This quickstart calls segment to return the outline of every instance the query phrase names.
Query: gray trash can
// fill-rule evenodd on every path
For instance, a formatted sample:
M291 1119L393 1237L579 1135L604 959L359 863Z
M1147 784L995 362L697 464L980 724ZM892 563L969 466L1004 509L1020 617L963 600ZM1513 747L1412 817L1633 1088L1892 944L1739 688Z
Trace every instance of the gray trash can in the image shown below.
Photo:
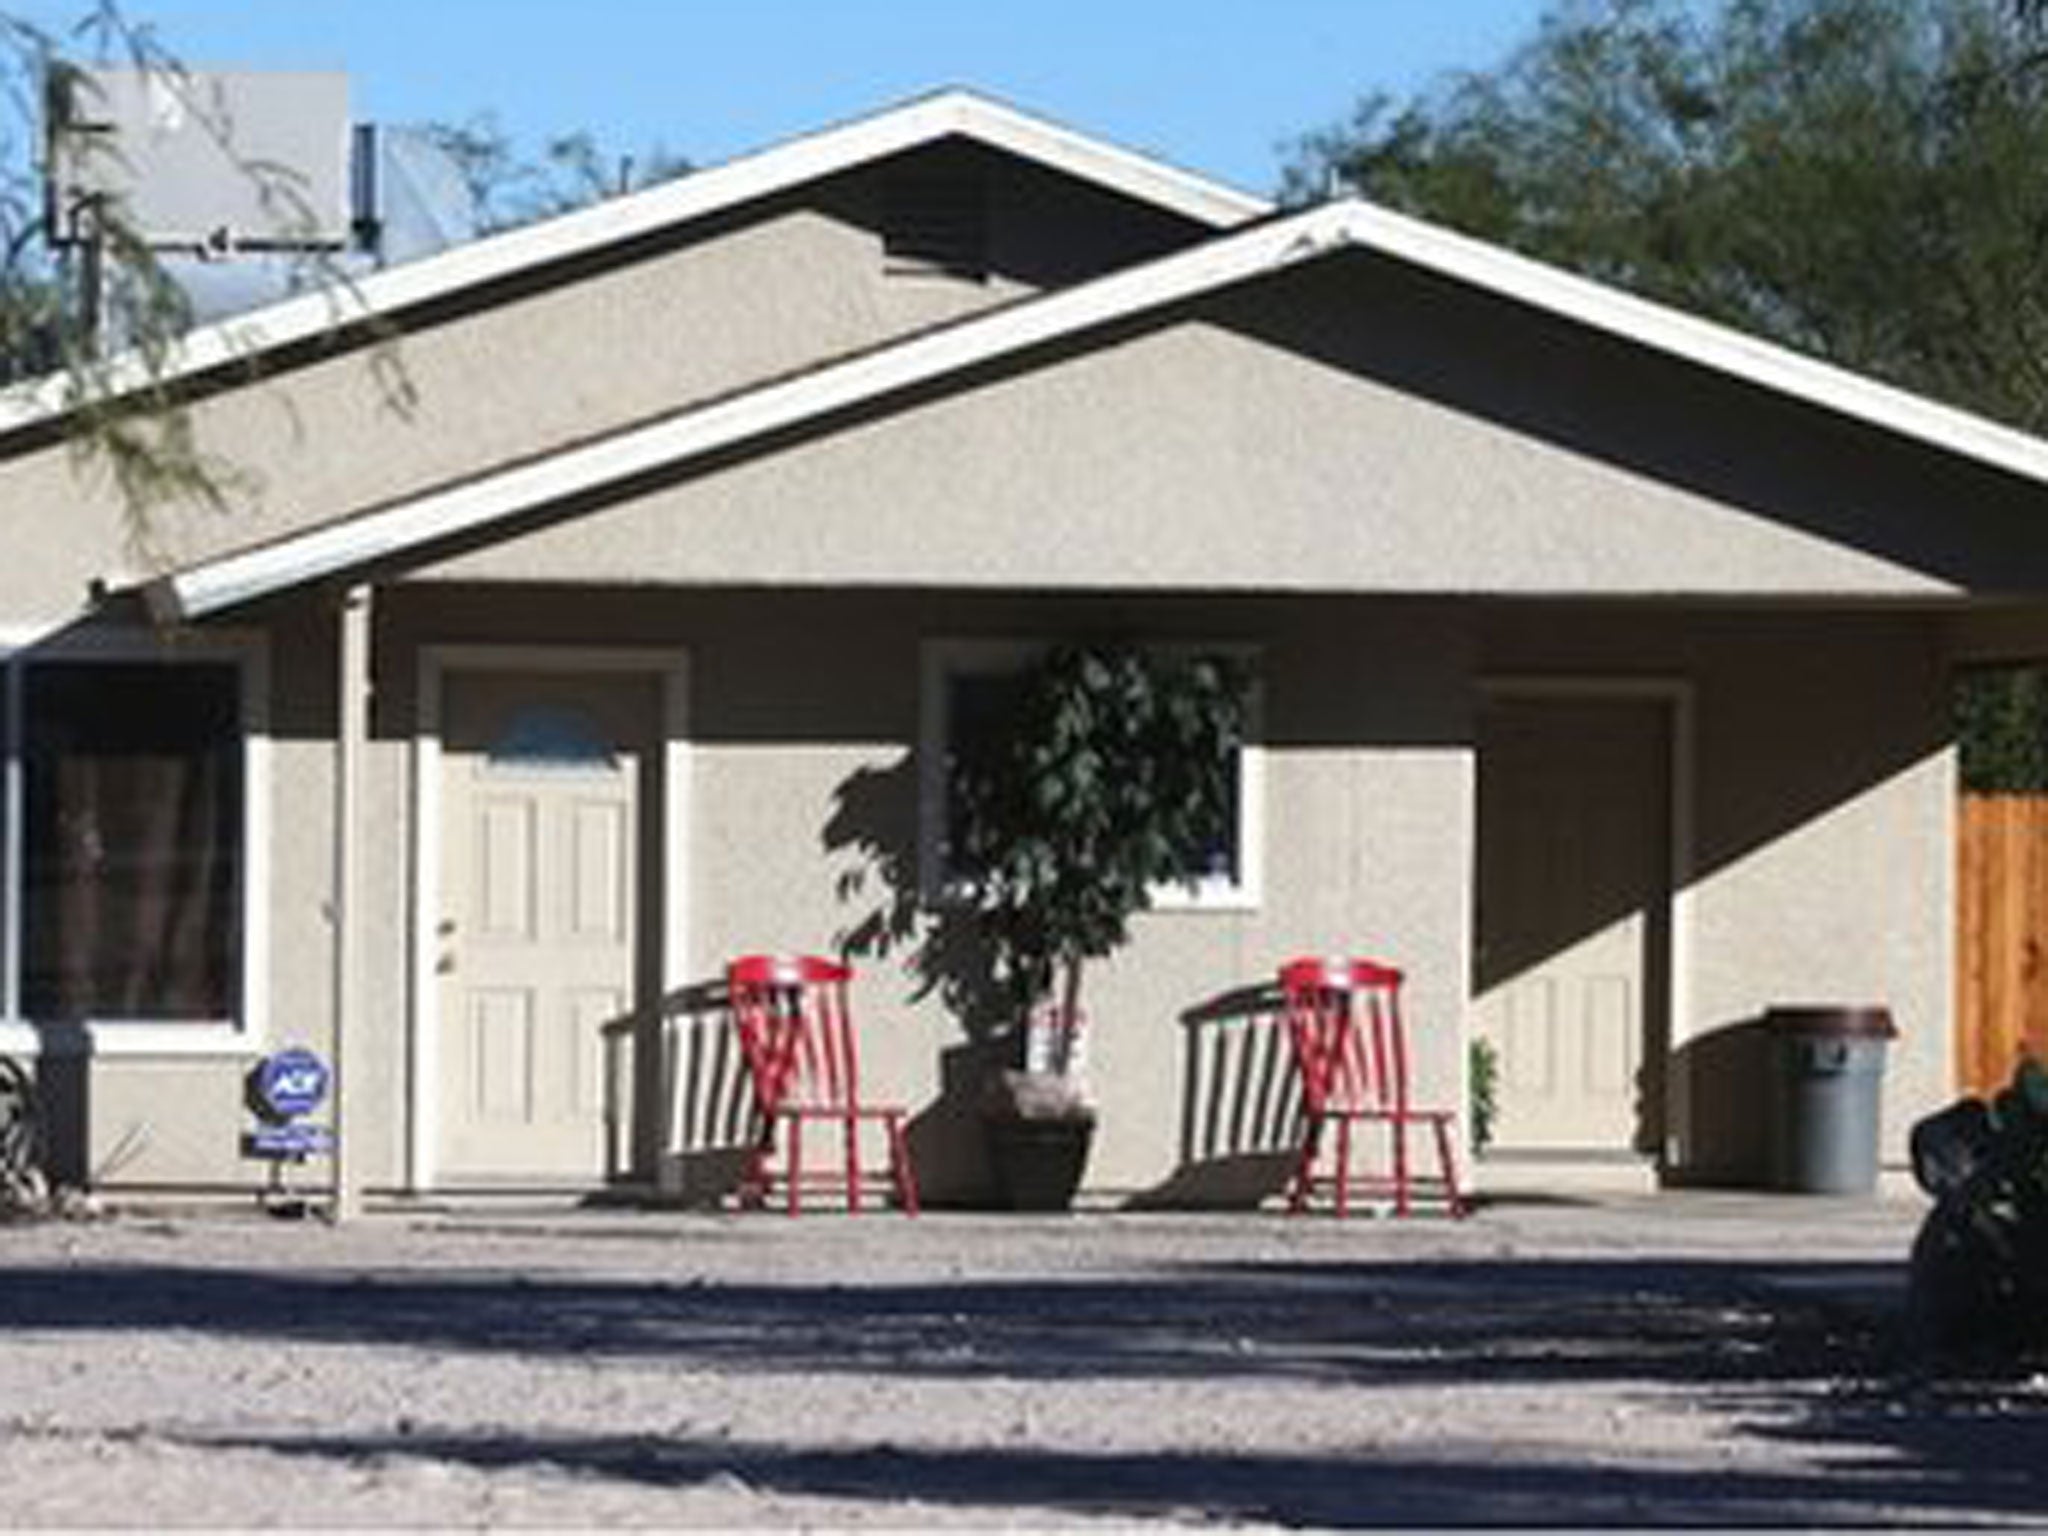
M1875 1190L1878 1172L1881 1087L1887 1043L1898 1034L1887 1009L1880 1007L1779 1007L1766 1012L1764 1023L1771 1042L1771 1184L1780 1190L1821 1194L1869 1194Z

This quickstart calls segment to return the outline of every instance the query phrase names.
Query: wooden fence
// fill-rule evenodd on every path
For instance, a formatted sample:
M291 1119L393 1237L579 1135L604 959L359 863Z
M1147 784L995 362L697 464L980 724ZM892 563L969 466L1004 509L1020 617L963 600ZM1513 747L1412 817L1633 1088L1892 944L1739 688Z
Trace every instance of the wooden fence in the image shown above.
M2048 1061L2048 794L1964 795L1958 807L1956 1051L1959 1088L1981 1094L2003 1086L2023 1051Z

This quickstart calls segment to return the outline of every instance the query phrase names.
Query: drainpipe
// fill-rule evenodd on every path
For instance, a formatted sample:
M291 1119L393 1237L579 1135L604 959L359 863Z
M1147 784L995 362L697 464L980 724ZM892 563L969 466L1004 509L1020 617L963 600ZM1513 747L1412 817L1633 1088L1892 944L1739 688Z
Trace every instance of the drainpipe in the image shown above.
M355 1059L360 991L360 857L361 783L366 750L371 689L370 670L371 588L359 584L346 589L339 607L337 645L337 715L332 858L332 994L331 1089L335 1142L331 1165L333 1183L329 1215L337 1223L361 1214L356 1154L356 1125L350 1081Z

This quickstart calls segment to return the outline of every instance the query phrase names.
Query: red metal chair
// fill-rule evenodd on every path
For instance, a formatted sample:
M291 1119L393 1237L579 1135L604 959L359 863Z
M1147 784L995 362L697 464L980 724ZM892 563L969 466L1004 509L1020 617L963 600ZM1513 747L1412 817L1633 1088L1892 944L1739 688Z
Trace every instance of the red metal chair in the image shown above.
M743 1167L741 1191L744 1204L765 1204L774 1181L785 1185L788 1214L799 1214L804 1189L843 1187L849 1212L860 1211L865 1180L861 1162L861 1128L864 1123L880 1123L886 1140L889 1184L906 1215L919 1212L918 1189L903 1130L906 1111L900 1106L862 1103L859 1095L857 1041L847 996L851 967L819 957L748 956L734 961L726 969L729 1000L760 1118L759 1133ZM844 1160L840 1168L805 1168L804 1131L812 1121L840 1126ZM781 1141L781 1166L772 1166Z
M1303 1139L1289 1193L1289 1210L1304 1211L1316 1190L1329 1190L1337 1216L1348 1215L1353 1193L1391 1193L1396 1215L1410 1214L1412 1193L1419 1186L1441 1195L1451 1215L1464 1216L1468 1207L1459 1184L1452 1143L1453 1111L1416 1107L1409 1100L1407 1035L1401 1005L1402 971L1371 960L1296 959L1279 970L1287 1030L1301 1084L1304 1123ZM1355 1173L1352 1164L1352 1129L1358 1123L1380 1124L1388 1130L1390 1173ZM1409 1130L1418 1124L1430 1127L1437 1159L1436 1175L1417 1179L1410 1167ZM1335 1132L1328 1173L1316 1172L1330 1130Z

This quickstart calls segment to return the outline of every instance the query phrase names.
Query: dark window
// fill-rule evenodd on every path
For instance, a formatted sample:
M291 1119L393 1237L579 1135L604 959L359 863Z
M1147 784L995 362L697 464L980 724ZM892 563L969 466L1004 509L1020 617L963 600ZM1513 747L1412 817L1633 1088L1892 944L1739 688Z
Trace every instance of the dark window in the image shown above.
M30 1019L224 1019L237 1011L239 889L244 795L238 673L230 664L32 663L23 677L25 819L22 1007Z
M1011 722L1020 705L1023 678L1019 673L977 671L952 673L946 677L944 760L946 764L942 862L947 880L972 880L978 871L969 868L959 849L957 832L964 815L956 766L983 760L1010 734Z
M1020 706L1024 679L1021 672L973 670L949 672L945 677L944 758L946 766L940 862L943 880L972 882L975 872L959 857L956 834L962 815L958 783L952 771L954 765L978 760L1000 745L1012 731L1012 722ZM1201 876L1225 886L1239 885L1243 877L1242 819L1243 759L1240 747L1227 786L1227 811L1215 842L1206 852Z
M936 276L983 280L989 272L987 199L982 181L974 177L905 177L889 180L883 191L882 235L885 270L893 274Z

